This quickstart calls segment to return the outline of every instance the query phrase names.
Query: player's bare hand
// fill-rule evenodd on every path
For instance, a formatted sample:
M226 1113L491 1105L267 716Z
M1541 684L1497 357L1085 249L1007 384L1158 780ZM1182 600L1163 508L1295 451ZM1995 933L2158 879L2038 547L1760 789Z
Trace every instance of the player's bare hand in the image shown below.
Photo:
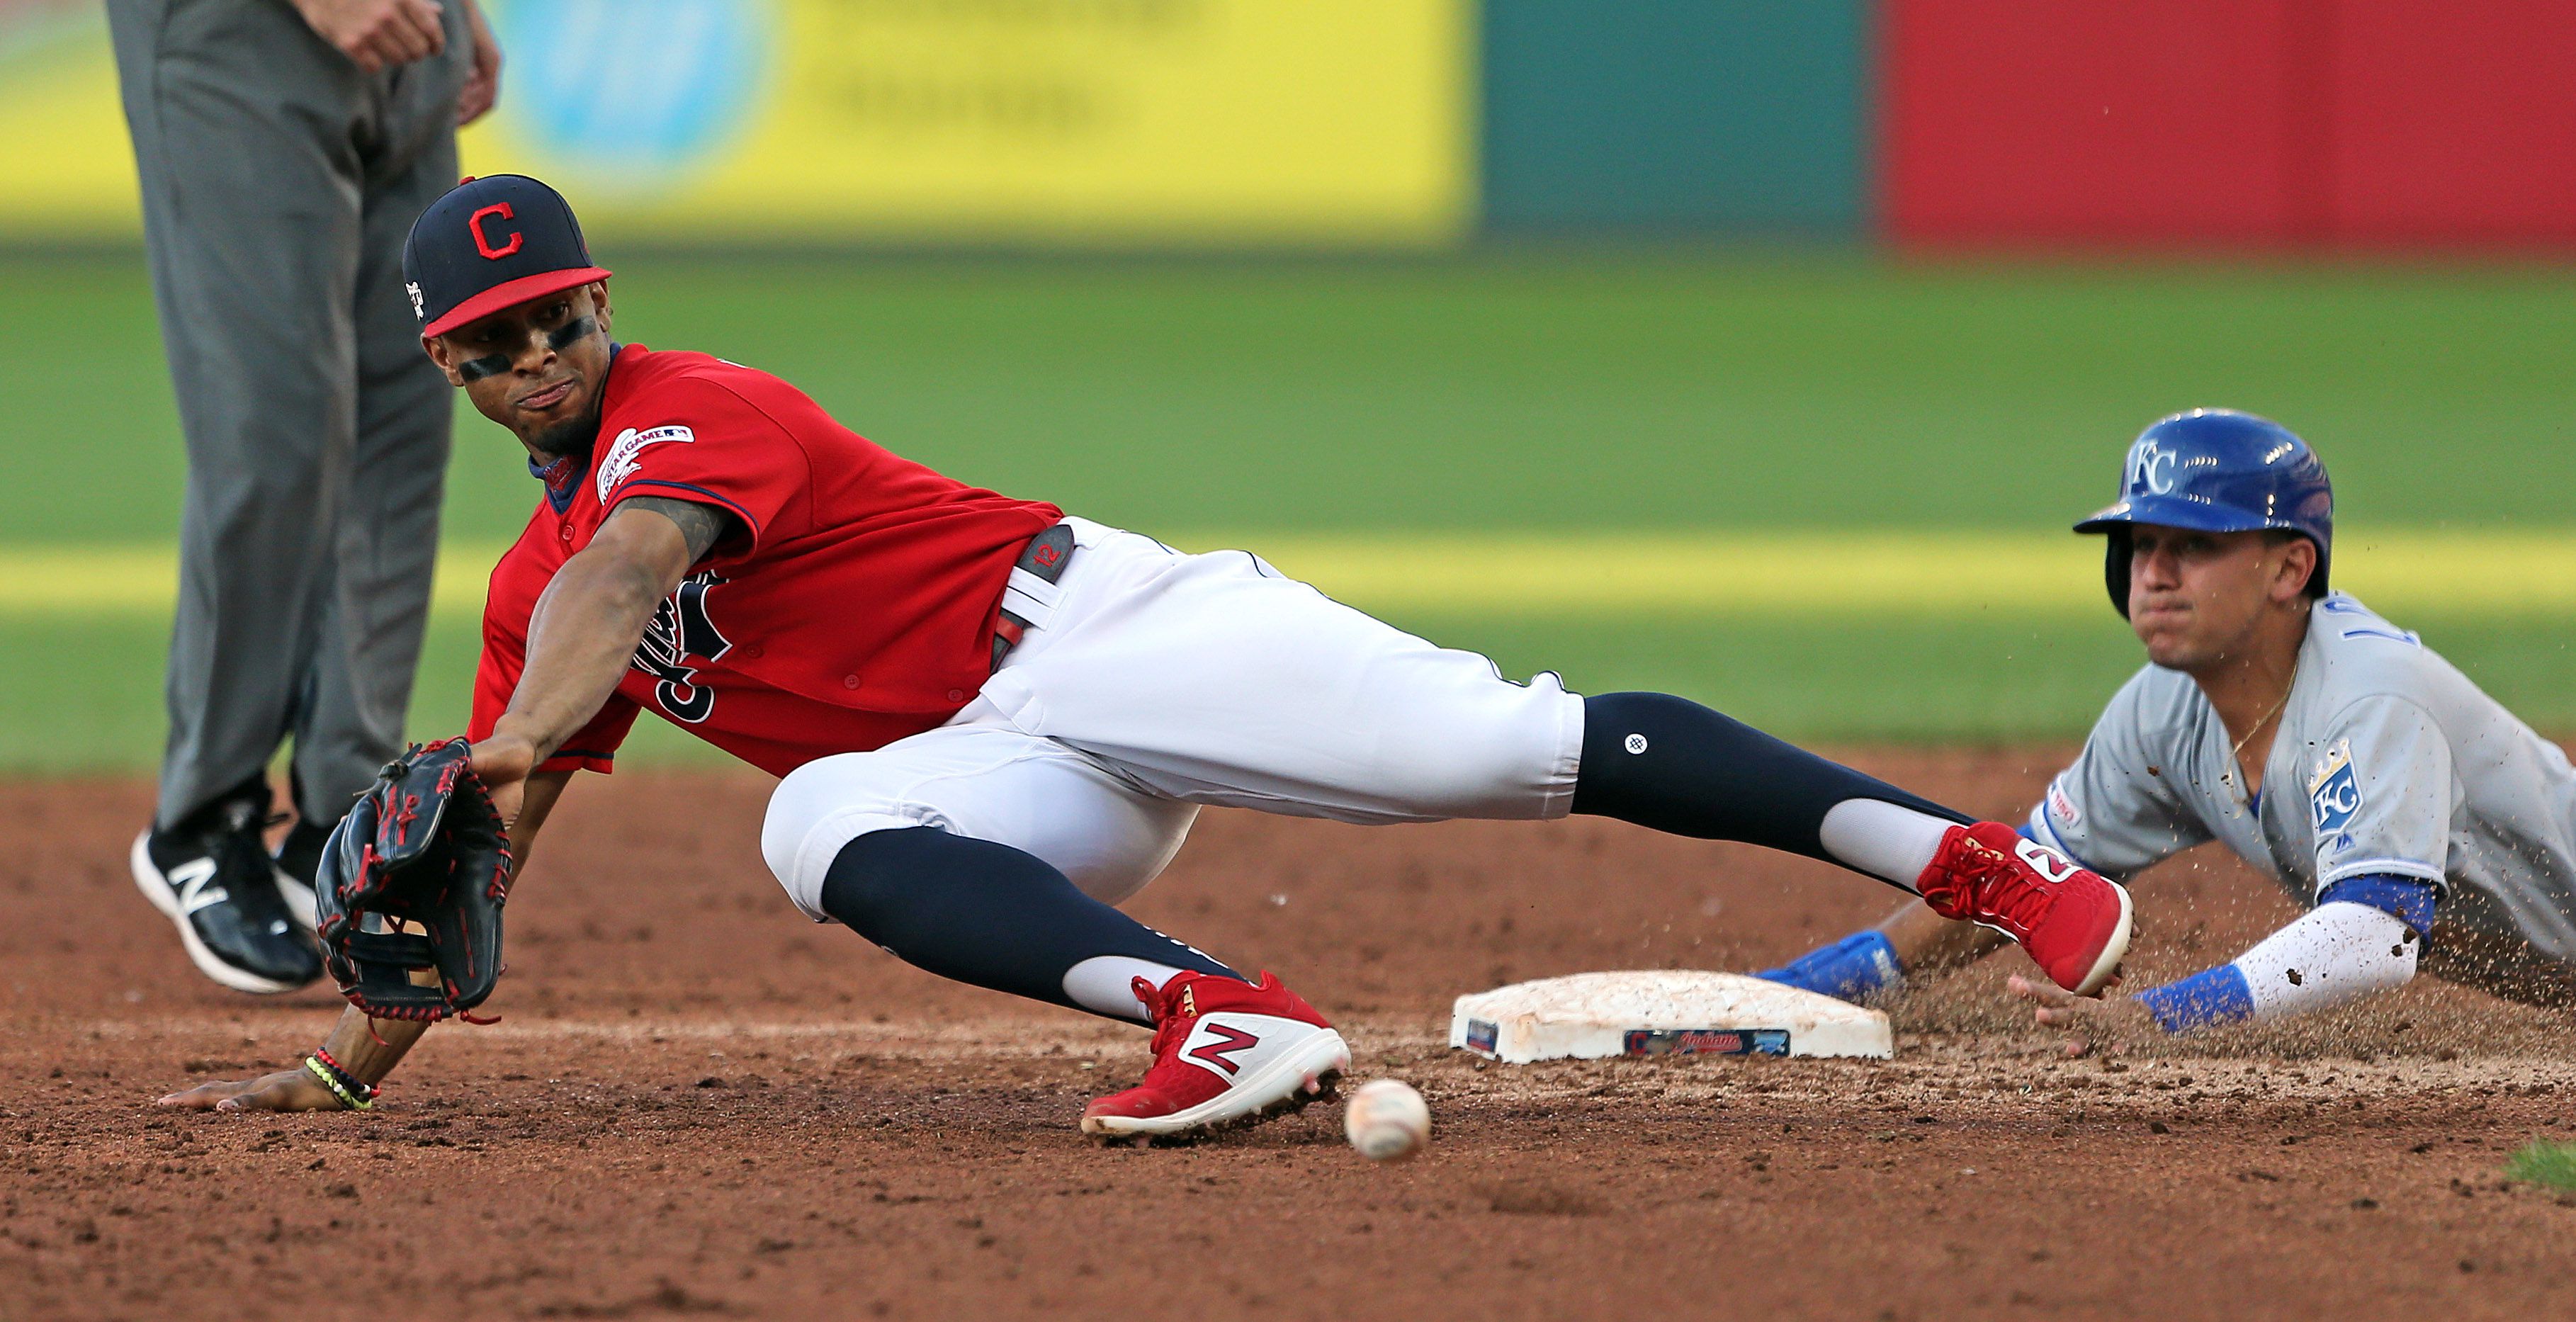
M304 1069L277 1072L257 1079L208 1083L160 1098L157 1104L194 1110L291 1112L346 1109L340 1099Z
M538 762L536 746L525 737L505 730L496 730L494 734L472 746L472 767L506 823L515 823L524 799L526 779Z
M2014 975L2007 980L2007 991L2034 1005L2034 1019L2042 1026L2069 1030L2068 1054L2081 1057L2100 1047L2116 1047L2157 1035L2160 1031L2144 1004L2131 997L2082 998L2050 984ZM2115 975L2106 992L2120 980Z
M459 127L471 124L491 110L496 105L502 59L500 48L478 3L473 0L465 0L472 45L472 66L458 94L457 123Z
M444 50L443 6L436 0L293 0L312 30L356 63L361 70L371 74L439 54Z

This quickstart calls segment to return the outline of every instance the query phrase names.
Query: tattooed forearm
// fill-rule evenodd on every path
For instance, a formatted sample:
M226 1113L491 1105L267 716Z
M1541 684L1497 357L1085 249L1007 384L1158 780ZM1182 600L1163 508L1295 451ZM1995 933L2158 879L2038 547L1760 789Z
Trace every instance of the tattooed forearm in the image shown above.
M621 502L619 512L640 508L666 517L679 527L685 539L691 565L703 559L708 550L739 527L740 519L719 507L699 502L652 496L634 496Z

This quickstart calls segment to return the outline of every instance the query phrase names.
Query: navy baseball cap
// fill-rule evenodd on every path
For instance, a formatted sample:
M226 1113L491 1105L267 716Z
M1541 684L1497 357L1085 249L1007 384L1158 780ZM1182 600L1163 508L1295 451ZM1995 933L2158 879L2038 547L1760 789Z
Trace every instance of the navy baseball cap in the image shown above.
M610 277L611 272L592 263L579 224L566 200L547 184L525 175L469 176L427 208L413 226L403 248L403 277L425 340L502 309Z

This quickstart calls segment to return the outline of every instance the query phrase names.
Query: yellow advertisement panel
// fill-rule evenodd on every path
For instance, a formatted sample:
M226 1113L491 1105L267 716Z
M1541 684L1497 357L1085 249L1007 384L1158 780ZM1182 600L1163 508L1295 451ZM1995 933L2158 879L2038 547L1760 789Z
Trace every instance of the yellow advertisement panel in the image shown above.
M564 187L597 237L1114 245L1427 245L1461 236L1472 218L1474 133L1471 0L484 0L506 56L501 110L465 135L469 171L534 173ZM0 136L27 165L0 187L0 228L82 232L133 227L133 174L96 5L0 0Z
M109 47L103 5L95 0L0 0L0 235L29 235L50 239L133 238L141 232L135 166Z

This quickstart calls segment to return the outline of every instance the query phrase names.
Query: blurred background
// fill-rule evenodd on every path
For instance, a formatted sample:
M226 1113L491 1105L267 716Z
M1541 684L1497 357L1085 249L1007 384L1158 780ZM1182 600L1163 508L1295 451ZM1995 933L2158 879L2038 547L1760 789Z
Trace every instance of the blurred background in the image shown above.
M875 440L970 480L1197 547L1247 543L1347 600L1519 673L1558 668L1575 688L1669 687L1802 739L1952 741L2077 738L2138 653L2101 593L2099 546L2064 529L2112 496L2126 439L2163 412L2219 404L2270 413L2315 442L2339 484L2337 579L2441 649L2543 730L2576 731L2576 515L2576 4L2566 0L643 0L485 0L506 55L500 110L464 140L470 171L536 173L567 191L616 283L622 339L709 351L783 374ZM95 0L0 0L0 770L142 772L156 757L182 457L139 242L133 163ZM538 494L509 438L461 408L435 623L412 722L426 736L462 727L484 574ZM711 757L660 728L638 731L637 760Z

